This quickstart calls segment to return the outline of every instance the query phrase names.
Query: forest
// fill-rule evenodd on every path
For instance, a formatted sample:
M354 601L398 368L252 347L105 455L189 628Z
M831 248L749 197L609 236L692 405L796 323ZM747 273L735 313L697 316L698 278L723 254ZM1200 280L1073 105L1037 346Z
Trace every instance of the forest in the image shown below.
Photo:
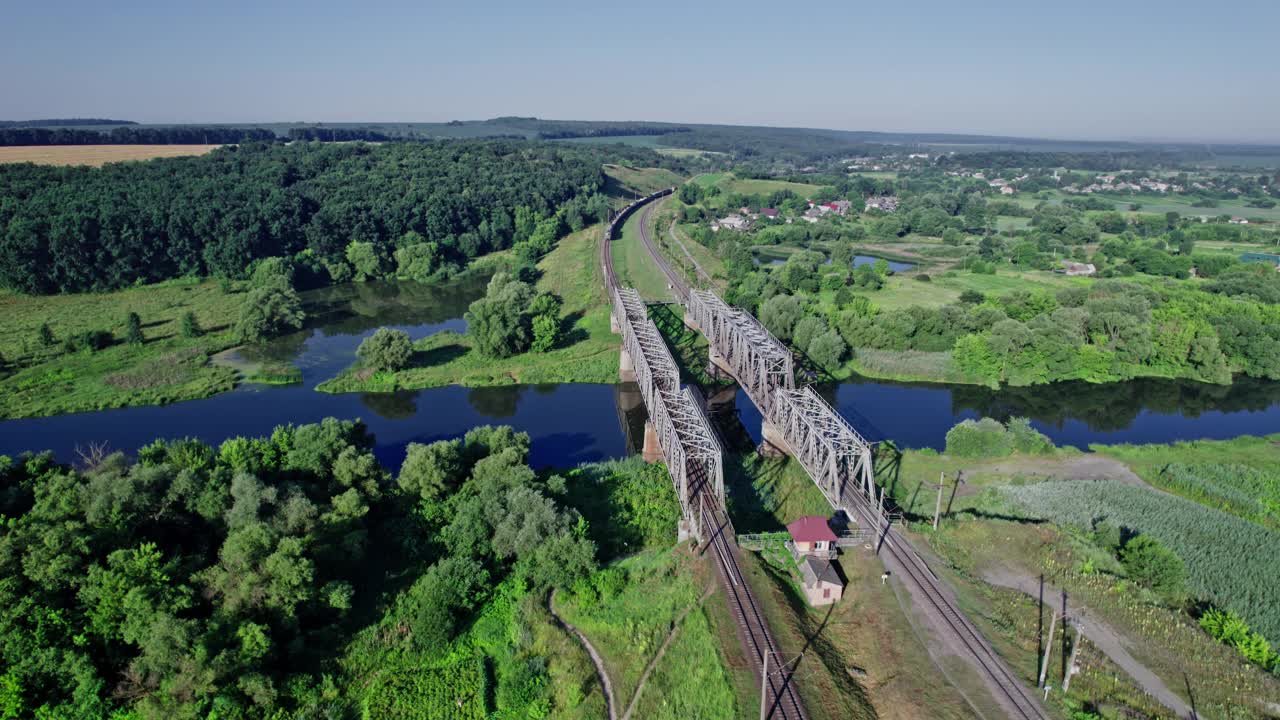
M91 129L61 127L54 129L38 127L0 127L0 146L85 145L112 144L134 145L179 144L217 144L276 141L276 134L271 130L262 128L213 126L209 127L191 126L143 127L134 125L103 131Z
M599 553L625 541L637 547L674 533L674 498L664 478L647 471L588 466L563 477L536 474L526 464L530 438L507 427L477 427L459 439L411 445L396 474L385 471L372 454L374 439L361 424L329 418L317 424L279 427L267 438L233 438L214 448L196 440L157 441L139 450L133 463L120 454L85 454L77 468L57 463L48 453L0 459L0 510L7 521L0 530L0 717L97 718L249 718L385 716L428 709L459 697L460 716L540 717L550 701L546 663L521 640L520 605L539 602L546 589L591 582ZM582 515L569 504L571 487L589 487ZM587 517L617 516L610 533L596 532Z
M31 294L108 290L184 276L245 277L254 259L293 256L323 282L374 273L408 251L420 277L532 237L539 222L578 197L584 203L563 214L572 223L606 210L597 202L587 208L586 198L604 187L601 163L624 156L657 159L656 154L642 149L501 141L452 141L435 143L353 144L249 144L222 148L204 156L107 165L102 168L0 165L0 287Z

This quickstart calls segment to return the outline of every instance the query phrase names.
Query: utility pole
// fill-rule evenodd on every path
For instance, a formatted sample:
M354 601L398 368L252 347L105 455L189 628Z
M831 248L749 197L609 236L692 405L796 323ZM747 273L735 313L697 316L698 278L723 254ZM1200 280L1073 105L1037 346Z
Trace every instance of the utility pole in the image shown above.
M768 669L769 661L769 651L766 649L763 654L764 656L764 661L762 673L761 701L760 702L760 720L766 720L767 712Z
M1058 613L1055 611L1052 616L1043 658L1040 671L1038 687L1044 687L1046 678L1050 653L1052 646L1053 635L1055 630Z
M1082 629L1079 623L1076 623L1075 641L1072 647L1068 662L1067 669L1064 675L1062 690L1065 695L1069 688L1070 679L1074 671L1077 654L1082 643Z
M942 499L942 495L945 482L945 471L940 471L940 477L939 482L937 485L937 493L935 507L935 513L933 521L933 529L938 531Z

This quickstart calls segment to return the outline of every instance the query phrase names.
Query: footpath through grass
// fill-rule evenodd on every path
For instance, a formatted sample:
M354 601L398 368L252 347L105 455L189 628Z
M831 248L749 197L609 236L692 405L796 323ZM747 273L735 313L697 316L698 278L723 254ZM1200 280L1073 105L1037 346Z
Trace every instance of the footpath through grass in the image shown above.
M536 289L557 294L563 301L564 336L558 347L545 353L530 352L506 358L488 358L474 351L467 335L445 331L415 342L409 368L396 372L363 373L357 365L315 388L324 392L379 392L437 387L447 385L480 386L569 382L592 383L617 382L620 338L610 332L608 310L598 258L602 232L600 226L592 226L561 239L554 249L538 263L540 274Z
M209 363L209 356L235 344L231 329L246 295L222 290L217 282L184 279L108 293L43 296L0 295L0 355L5 369L0 371L0 418L31 417L139 405L158 404L207 397L235 387L237 371ZM111 344L103 349L64 352L64 339L91 331L111 332ZM130 311L140 315L145 343L138 345L125 343L125 322ZM187 312L194 313L205 334L196 338L184 338L180 332L181 318ZM40 339L40 327L47 322L53 334L54 343L48 346Z

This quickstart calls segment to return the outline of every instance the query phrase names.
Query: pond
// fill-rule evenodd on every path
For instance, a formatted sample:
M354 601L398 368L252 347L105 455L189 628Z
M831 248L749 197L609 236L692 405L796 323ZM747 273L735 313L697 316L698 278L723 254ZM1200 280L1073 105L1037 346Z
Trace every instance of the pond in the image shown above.
M757 266L774 266L785 265L788 256L773 254L762 250L754 255L754 261ZM917 266L913 263L885 258L891 271L896 273L912 270ZM872 265L882 258L866 255L854 255L852 266ZM823 264L828 265L832 264L829 255Z
M392 393L325 394L311 388L350 365L360 341L381 326L401 327L415 340L443 330L466 331L462 316L468 304L483 294L483 280L432 287L408 283L351 284L304 294L310 318L307 329L244 353L244 361L268 360L293 363L302 370L303 383L284 387L250 385L204 400L40 418L0 421L0 455L50 449L64 462L75 462L78 449L97 443L129 453L157 438L198 437L214 445L233 436L261 436L282 424L315 422L327 416L365 421L377 438L376 454L387 467L398 468L407 444L457 437L478 424L509 424L533 438L532 465L561 467L627 455L642 436L644 409L634 385L571 384L482 388L451 387ZM859 379L819 389L869 439L892 439L906 447L944 447L946 430L965 418L1025 416L1057 443L1086 447L1089 443L1158 442L1280 432L1280 383L1243 378L1228 387L1151 379L1102 386L1077 383L994 390L982 387L900 383ZM739 390L734 411L748 433L759 443L760 416Z

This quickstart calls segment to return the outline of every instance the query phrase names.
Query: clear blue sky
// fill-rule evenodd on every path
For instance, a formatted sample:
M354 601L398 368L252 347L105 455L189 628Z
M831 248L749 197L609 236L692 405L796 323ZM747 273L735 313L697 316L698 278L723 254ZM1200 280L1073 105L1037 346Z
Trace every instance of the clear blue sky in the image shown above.
M1051 3L1034 0L762 3L640 2L405 2L165 2L52 0L7 4L0 32L0 119L104 115L148 122L437 121L513 114L565 119L634 119L899 131L958 131L1047 137L1280 141L1280 4L1272 0L1222 0L1206 3L1123 0Z

